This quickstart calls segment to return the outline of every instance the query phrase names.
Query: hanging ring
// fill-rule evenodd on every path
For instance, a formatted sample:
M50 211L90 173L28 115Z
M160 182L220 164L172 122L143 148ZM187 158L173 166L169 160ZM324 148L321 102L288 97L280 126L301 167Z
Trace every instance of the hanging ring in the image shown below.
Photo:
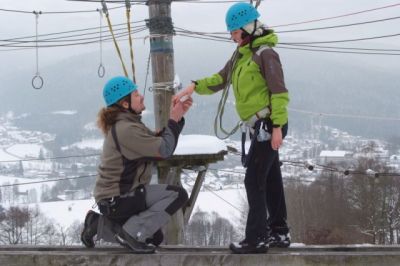
M103 78L105 74L105 68L102 63L101 65L100 63L98 70L98 76L101 78Z
M38 74L34 76L31 83L33 88L36 89L41 89L43 87L44 83L44 81L42 77ZM39 83L36 86L35 83L38 83L34 81L38 80Z

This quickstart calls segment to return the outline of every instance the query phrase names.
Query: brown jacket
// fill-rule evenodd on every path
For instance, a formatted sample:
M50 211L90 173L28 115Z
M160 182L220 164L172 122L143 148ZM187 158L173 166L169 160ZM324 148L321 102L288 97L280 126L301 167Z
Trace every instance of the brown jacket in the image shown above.
M168 125L162 133L158 136L144 125L141 120L141 116L128 112L122 112L117 116L117 121L106 135L103 145L103 149L94 191L94 195L96 202L102 199L118 196L131 192L140 184L147 184L150 182L152 165L154 161L167 158L172 155L176 147L179 135L184 125L184 118L178 123L172 120L168 120Z

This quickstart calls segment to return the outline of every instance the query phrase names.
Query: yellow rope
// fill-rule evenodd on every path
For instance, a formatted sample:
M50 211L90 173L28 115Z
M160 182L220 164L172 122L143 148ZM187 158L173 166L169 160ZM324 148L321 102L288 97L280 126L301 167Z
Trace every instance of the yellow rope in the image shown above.
M129 37L130 52L131 60L132 71L133 77L132 75L133 81L135 84L136 82L135 69L134 60L133 45L131 33L130 16L130 10L128 7L126 10L127 20L127 22Z
M108 13L107 12L106 16L110 33L111 33L114 43L116 49L120 59L123 69L124 73L126 77L129 77L124 63L122 57L119 47L115 38L111 23L109 17Z

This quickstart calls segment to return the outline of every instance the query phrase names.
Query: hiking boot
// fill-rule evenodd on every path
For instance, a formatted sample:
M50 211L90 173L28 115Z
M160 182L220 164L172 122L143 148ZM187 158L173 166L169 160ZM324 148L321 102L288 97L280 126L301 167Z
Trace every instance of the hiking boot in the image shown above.
M95 245L93 237L97 234L98 221L100 216L101 215L91 210L89 210L85 218L84 225L84 227L81 233L81 240L84 245L88 248L93 248Z
M238 243L237 242L231 243L229 247L232 252L236 254L250 254L263 253L267 253L268 249L268 245L264 239L261 239L254 243L249 242L245 239Z
M155 252L155 248L154 246L150 246L143 242L141 242L137 240L133 237L128 234L123 228L120 232L115 235L115 238L118 243L125 247L138 254L151 254Z
M274 247L285 248L289 247L291 242L290 235L290 233L282 234L276 232L272 232L268 238L268 243L270 247Z
M164 238L164 235L161 229L160 229L154 233L153 237L149 238L146 239L146 244L152 244L157 247L161 244Z

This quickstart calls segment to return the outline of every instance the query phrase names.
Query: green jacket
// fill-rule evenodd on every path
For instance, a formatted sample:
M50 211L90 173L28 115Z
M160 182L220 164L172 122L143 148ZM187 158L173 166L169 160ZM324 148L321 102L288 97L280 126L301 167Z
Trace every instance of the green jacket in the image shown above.
M196 80L196 86L195 91L199 94L212 94L225 88L226 82L231 82L236 100L236 106L237 112L241 120L246 121L259 111L269 106L271 113L270 117L274 126L282 126L287 123L288 117L287 106L289 102L289 97L288 92L285 86L283 72L279 56L271 47L275 46L278 40L277 35L272 32L269 34L255 39L251 50L249 44L238 48L239 55L234 66L231 75L231 79L227 81L232 62L230 59L223 69L210 77Z

